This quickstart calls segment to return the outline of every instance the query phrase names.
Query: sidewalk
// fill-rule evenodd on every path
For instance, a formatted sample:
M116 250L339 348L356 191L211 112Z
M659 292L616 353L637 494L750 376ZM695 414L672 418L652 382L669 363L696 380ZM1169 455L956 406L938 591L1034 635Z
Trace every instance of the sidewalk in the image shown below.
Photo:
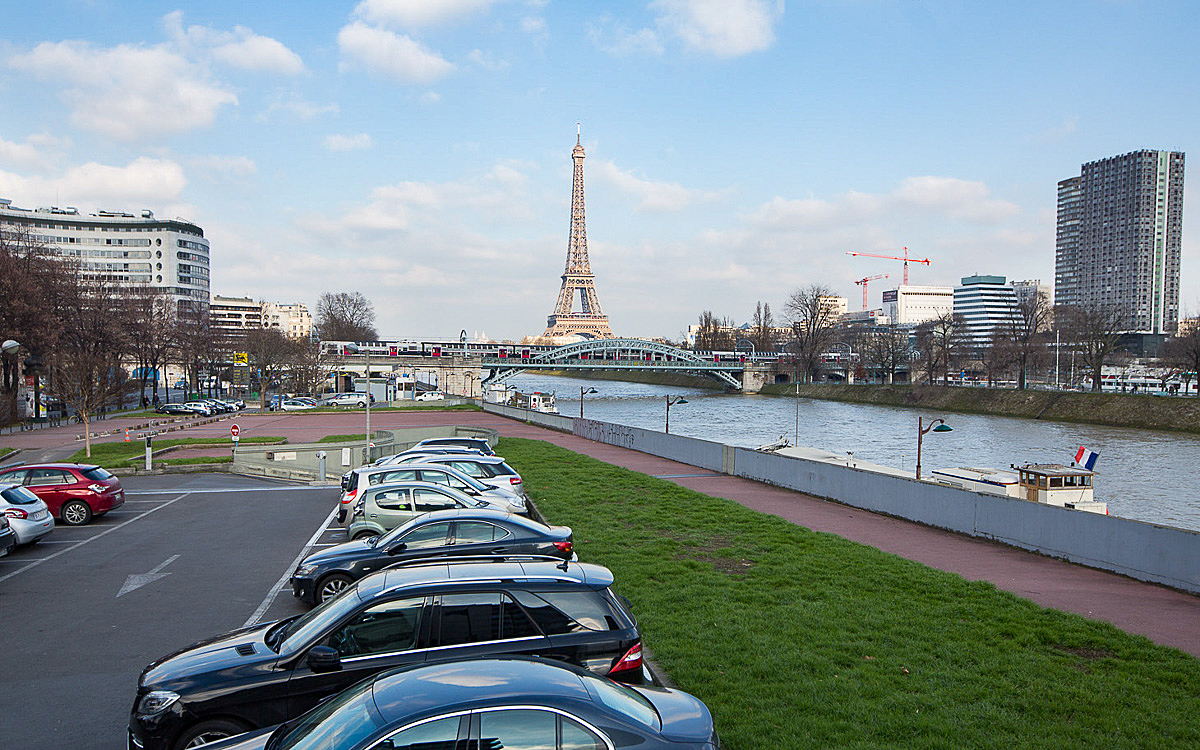
M730 499L754 510L772 514L811 529L829 533L974 580L990 581L997 587L1042 605L1110 623L1121 629L1200 657L1200 597L1163 587L1060 561L989 541L971 538L804 495L793 491L715 473L700 468L479 412L384 412L371 414L374 428L458 425L492 427L502 435L542 440L606 462L657 477L709 495ZM238 415L242 435L284 435L297 442L312 441L325 434L346 434L363 431L362 413L309 415L272 413ZM0 447L24 447L21 443L37 440L39 445L17 458L32 462L35 450L54 450L51 438L57 435L57 444L73 452L83 445L74 441L75 432L64 427L0 437ZM193 427L184 434L199 437L229 436L229 422Z

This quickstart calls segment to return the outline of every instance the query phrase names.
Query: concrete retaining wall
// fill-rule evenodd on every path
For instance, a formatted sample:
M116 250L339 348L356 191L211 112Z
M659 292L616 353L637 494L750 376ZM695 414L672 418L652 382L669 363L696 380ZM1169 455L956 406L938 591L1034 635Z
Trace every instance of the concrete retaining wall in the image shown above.
M529 418L527 410L485 407L487 411L562 430L563 419L573 424L566 431L596 441L624 447L714 471L760 481L853 506L1001 543L1200 594L1200 533L1143 522L1071 510L958 489L901 476L878 473L837 463L782 456L654 431L591 420L548 415ZM540 419L555 416L553 423Z

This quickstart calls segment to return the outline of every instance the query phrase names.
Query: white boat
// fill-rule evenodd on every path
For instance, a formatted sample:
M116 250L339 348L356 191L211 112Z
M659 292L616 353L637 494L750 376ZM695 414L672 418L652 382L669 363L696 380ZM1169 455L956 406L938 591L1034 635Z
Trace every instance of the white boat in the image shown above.
M516 392L511 395L510 403L515 406L543 413L557 414L558 412L555 401L555 393L534 392L529 394Z
M1016 498L1071 509L1107 515L1107 502L1093 500L1093 472L1079 467L1054 464L1028 464L1011 470L959 467L932 471L931 479L937 483L971 491Z

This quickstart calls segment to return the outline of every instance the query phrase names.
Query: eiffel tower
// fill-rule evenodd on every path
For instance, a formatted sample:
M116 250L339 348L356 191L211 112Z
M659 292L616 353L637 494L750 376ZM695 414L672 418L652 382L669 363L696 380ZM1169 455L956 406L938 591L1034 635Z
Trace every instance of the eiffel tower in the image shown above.
M570 235L562 283L554 313L548 316L548 325L542 337L562 337L578 335L590 338L614 338L607 316L603 314L593 282L587 247L584 196L583 162L585 155L580 140L580 133L577 126L577 142L572 153L574 167ZM574 312L574 302L578 291L582 310Z

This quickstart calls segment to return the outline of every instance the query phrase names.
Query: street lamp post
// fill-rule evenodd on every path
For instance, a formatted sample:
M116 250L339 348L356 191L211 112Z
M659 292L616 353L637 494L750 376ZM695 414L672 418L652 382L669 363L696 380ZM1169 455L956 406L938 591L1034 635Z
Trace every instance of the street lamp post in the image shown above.
M685 404L689 402L682 396L676 397L672 397L668 395L666 398L666 413L665 432L669 435L669 416L671 405Z
M580 418L583 418L584 414L584 399L585 395L599 393L594 387L587 388L586 391L582 385L580 388Z
M916 464L916 479L921 480L921 461L923 436L930 431L941 432L952 431L952 428L945 424L944 420L940 418L932 421L927 425L923 425L923 417L919 417L918 428L918 440Z

